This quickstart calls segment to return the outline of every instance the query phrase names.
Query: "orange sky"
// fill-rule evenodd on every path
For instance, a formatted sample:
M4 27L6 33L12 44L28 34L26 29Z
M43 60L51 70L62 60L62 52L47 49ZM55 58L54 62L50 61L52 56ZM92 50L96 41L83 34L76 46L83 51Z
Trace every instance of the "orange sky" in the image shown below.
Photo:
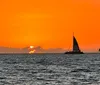
M44 47L42 48L67 48L71 45L72 41L72 35L74 31L74 33L79 43L82 50L89 49L98 49L100 46L100 0L0 0L0 46L15 47L24 47L32 45Z

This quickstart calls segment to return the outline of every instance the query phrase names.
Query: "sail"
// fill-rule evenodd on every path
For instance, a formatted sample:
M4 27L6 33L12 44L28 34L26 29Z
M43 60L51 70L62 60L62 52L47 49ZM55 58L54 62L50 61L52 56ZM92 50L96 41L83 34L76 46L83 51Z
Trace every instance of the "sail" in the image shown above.
M80 52L79 46L77 41L75 37L73 35L73 52Z

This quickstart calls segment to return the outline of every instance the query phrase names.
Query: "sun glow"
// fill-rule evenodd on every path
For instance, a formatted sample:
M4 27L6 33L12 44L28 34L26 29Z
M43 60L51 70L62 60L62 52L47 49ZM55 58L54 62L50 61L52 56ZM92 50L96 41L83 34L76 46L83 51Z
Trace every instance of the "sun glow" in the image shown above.
M29 54L31 54L35 52L34 46L29 46Z
M31 49L35 47L34 46L30 46Z

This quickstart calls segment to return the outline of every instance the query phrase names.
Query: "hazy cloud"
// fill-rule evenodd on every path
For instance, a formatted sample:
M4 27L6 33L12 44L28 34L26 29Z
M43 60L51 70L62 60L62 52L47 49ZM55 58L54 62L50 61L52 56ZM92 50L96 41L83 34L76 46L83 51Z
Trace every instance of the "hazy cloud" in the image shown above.
M21 48L17 48L5 47L0 47L0 53L28 53L29 52L28 48L30 47Z
M43 48L39 46L34 48L36 54L37 53L60 53L65 52L65 50L61 48L55 48L43 49Z

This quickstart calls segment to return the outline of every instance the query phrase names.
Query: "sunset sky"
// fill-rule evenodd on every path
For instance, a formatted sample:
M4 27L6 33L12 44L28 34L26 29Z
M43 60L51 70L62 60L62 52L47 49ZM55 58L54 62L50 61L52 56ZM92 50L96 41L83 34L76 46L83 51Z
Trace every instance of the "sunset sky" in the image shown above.
M0 46L6 47L19 48L23 48L31 45L34 46L40 46L45 49L55 48L59 48L68 49L70 45L71 47L72 45L72 38L73 32L79 43L80 48L84 51L89 50L95 51L99 49L97 48L100 48L100 0L0 0Z

